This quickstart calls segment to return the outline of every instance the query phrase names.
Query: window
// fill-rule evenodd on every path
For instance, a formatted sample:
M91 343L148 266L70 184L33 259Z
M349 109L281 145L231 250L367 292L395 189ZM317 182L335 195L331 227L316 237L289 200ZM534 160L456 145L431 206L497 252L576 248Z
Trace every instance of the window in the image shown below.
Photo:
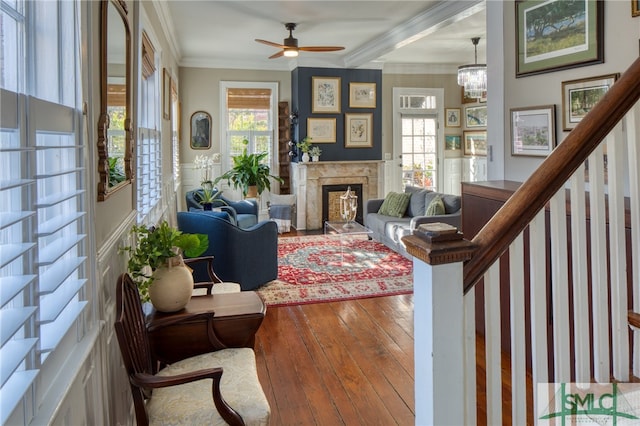
M138 222L155 222L154 214L161 214L153 209L158 205L162 195L162 179L161 134L160 107L162 103L160 88L159 66L150 66L149 61L159 61L159 55L151 55L150 53L155 51L148 34L143 32L142 38L144 42L140 53L141 61L147 64L143 69L140 81L139 118L139 126L137 132L137 149L136 153L137 163L136 175Z
M277 93L278 87L277 83L221 82L221 93L225 94L221 110L226 118L222 145L223 163L227 165L227 169L231 168L233 164L232 157L241 154L245 147L244 140L250 141L247 147L249 153L267 152L268 156L264 160L272 170L277 170L276 159L274 155L276 151L275 142L275 124L277 116Z
M2 3L0 14L0 84L3 107L0 111L0 307L0 356L1 362L0 421L3 425L12 416L28 416L19 421L26 423L45 397L68 357L85 335L84 311L86 307L87 250L85 147L80 129L82 124L79 65L80 53L78 12L79 2L65 1L36 2L23 0Z

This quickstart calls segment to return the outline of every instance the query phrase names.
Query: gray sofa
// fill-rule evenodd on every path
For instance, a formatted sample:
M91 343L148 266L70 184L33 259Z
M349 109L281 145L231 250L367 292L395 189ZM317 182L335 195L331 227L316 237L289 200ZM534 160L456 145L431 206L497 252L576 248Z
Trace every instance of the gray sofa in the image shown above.
M437 222L446 223L460 228L461 222L461 196L439 193L417 187L407 186L404 191L411 194L410 200L405 215L401 218L379 214L378 211L384 200L380 199L371 199L366 203L364 215L364 225L372 231L371 237L406 257L412 258L407 252L401 240L403 236L411 234L415 228L421 224ZM436 195L441 195L445 208L445 215L424 216L427 207Z

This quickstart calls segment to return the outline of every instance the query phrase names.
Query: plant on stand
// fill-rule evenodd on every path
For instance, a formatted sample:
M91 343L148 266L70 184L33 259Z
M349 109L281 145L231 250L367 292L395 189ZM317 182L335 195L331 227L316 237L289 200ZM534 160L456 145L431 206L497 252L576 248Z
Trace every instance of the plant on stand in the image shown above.
M281 183L284 181L281 178L270 174L270 166L263 161L268 157L268 152L253 153L249 155L247 148L249 142L246 138L243 142L245 146L242 154L233 157L233 167L215 180L214 184L222 180L226 180L229 185L233 184L234 189L240 189L244 198L254 198L262 193L265 189L270 190L271 186L270 177Z
M159 226L150 228L145 225L133 226L131 232L135 237L136 245L125 247L121 250L129 252L128 271L132 278L137 283L142 302L151 301L158 311L173 312L182 309L189 301L193 288L193 277L190 269L185 266L182 257L182 253L189 257L196 257L202 255L209 246L208 236L204 234L186 234L170 226L164 220Z
M312 138L308 137L306 137L296 144L297 147L303 154L301 158L302 162L308 162L310 157L309 156L309 151L311 148L311 142Z
M314 146L309 150L309 154L314 162L320 161L319 160L320 156L322 152L320 148L316 146Z

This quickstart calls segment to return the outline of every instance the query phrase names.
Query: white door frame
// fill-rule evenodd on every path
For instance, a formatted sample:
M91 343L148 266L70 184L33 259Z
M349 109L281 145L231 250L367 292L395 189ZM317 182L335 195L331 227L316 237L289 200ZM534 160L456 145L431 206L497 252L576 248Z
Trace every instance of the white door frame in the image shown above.
M444 116L444 88L415 88L393 87L393 151L390 180L391 188L385 188L386 192L402 190L402 165L401 158L402 148L401 121L402 113L408 114L435 115L437 123L437 139L436 144L437 164L437 190L441 192L443 188L444 176L444 127L441 123ZM436 100L435 104L435 108L423 109L401 109L400 98L408 95L415 96L434 96Z

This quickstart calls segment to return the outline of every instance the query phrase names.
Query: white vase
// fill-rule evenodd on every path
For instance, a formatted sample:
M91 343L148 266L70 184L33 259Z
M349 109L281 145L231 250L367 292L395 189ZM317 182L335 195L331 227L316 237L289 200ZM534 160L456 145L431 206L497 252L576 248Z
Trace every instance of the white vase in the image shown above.
M152 303L156 310L163 312L175 312L184 308L190 300L194 286L193 276L190 269L185 266L183 261L182 256L175 256L167 261L167 265L157 268L153 274L154 279L149 287L149 296Z
M310 158L309 154L306 151L304 154L303 152L302 158L302 162L309 162Z
M318 162L320 157L318 156L312 156L312 161L314 162Z

